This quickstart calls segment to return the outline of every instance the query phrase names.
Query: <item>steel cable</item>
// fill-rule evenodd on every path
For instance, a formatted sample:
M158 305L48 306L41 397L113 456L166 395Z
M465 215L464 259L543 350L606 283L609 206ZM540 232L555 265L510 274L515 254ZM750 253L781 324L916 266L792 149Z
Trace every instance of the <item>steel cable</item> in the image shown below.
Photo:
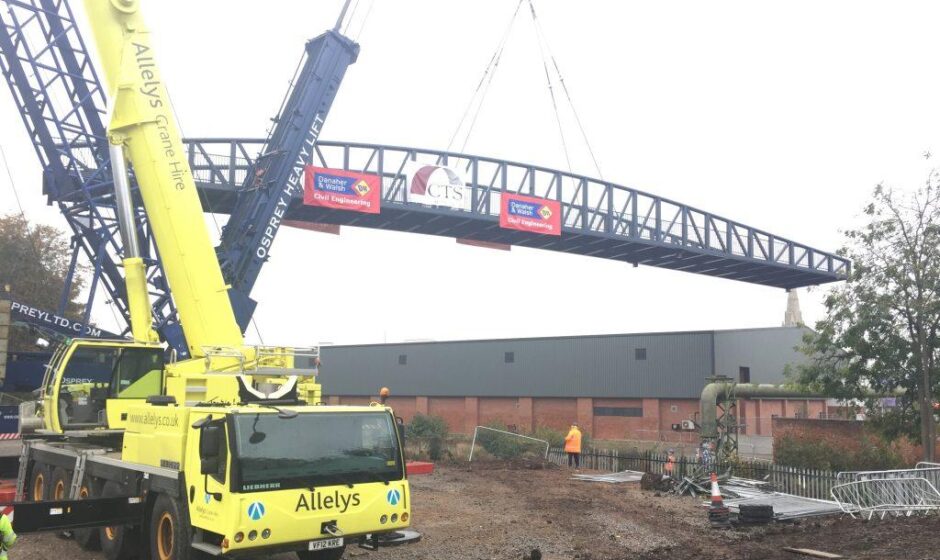
M548 61L545 50L541 41L538 33L536 33L536 40L542 60L543 67L551 100L563 150L568 170L570 175L574 175L563 127L560 116L548 67ZM536 14L531 0L528 0L533 21L537 24Z
M375 0L372 0L369 4L364 16L361 24L353 40L358 43L366 26L375 4Z
M477 108L471 120L461 147L461 152L465 149L481 110L491 83L495 74L510 34L522 4L524 0L519 0L511 18L494 52L486 66L479 82L465 109L451 138L447 145L447 151L450 151L475 104Z
M603 179L603 175L593 149L587 135L570 93L568 89L557 61L552 52L545 33L537 17L534 7L533 0L528 0L530 6L530 10L540 43L540 52L542 48L542 42L556 72L558 80L565 95L575 120L598 174L598 178Z

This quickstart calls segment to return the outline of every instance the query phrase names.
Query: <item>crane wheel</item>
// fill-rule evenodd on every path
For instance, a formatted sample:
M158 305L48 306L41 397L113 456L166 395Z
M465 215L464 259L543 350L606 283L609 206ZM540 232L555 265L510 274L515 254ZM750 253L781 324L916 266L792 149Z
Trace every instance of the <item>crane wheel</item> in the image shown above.
M69 499L71 480L71 474L61 467L55 467L52 472L49 494L49 499L57 501L65 500Z
M344 553L346 547L342 545L342 547L317 551L298 551L296 554L300 560L340 560Z
M150 542L151 560L191 560L195 558L195 552L191 545L192 532L186 513L177 500L165 494L160 494L155 501L150 518Z
M102 550L107 560L128 560L139 555L139 544L140 526L112 526L99 528L99 537ZM109 481L104 484L102 491L102 497L117 497L123 496L127 494L117 482Z
M94 528L88 529L77 529L73 531L74 540L85 550L96 550L100 548L99 529ZM81 486L79 492L79 499L83 499L101 496L101 485L99 481L90 477L86 477Z
M50 493L50 481L51 475L49 466L45 465L44 463L34 462L29 479L28 496L29 500L34 502L46 500Z

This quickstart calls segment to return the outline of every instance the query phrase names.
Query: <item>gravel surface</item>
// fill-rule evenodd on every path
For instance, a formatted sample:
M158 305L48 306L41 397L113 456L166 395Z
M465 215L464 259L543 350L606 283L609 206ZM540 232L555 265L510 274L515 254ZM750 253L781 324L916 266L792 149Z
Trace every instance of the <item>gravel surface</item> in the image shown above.
M346 558L385 560L425 559L430 560L523 559L537 547L543 559L730 560L799 560L803 557L782 551L781 547L813 548L859 560L892 559L940 559L940 535L937 516L868 522L836 517L761 528L715 530L708 525L701 501L641 491L636 483L614 485L572 481L566 470L478 465L472 473L463 468L437 468L433 475L412 477L414 527L424 535L421 543L373 553L349 547ZM48 534L23 536L10 556L14 560L100 560L102 554L82 551L72 541ZM288 554L269 558L276 560L296 559Z

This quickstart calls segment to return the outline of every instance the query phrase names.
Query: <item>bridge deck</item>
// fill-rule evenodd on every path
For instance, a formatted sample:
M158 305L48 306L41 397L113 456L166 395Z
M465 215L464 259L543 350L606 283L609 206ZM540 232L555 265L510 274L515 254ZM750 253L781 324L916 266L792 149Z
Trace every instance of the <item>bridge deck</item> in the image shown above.
M285 219L428 234L552 250L695 273L783 288L792 288L844 280L850 271L849 260L673 201L616 184L549 169L471 155L388 146L320 141L314 155L313 165L374 174L382 178L381 214L367 214L302 205L300 198L295 199ZM264 142L259 139L187 139L190 163L208 211L229 213L247 168ZM471 189L472 199L468 209L441 208L409 201L406 185L406 165L413 162L447 166L461 172ZM554 236L504 229L499 226L500 197L503 191L559 201L562 214L562 235Z

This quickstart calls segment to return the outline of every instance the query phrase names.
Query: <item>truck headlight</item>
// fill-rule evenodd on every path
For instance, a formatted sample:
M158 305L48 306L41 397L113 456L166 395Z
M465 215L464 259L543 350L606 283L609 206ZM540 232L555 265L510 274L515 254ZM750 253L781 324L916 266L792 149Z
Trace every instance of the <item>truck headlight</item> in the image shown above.
M391 516L391 522L393 523L397 522L398 518L398 514L397 513L393 513Z
M383 514L380 518L380 522L381 524L385 524L388 520L388 516Z
M237 532L234 537L234 541L237 543L241 543L244 539L244 533L242 532Z

